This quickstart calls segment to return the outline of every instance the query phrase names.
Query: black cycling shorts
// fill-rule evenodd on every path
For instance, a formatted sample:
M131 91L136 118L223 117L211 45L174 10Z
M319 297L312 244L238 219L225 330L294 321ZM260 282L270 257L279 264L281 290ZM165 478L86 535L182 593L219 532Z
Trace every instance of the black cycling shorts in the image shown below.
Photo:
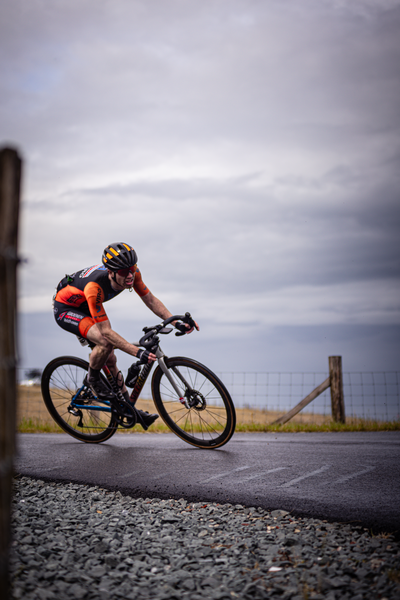
M90 328L96 323L89 313L74 307L70 307L57 301L54 301L53 309L56 322L61 328L82 338L87 338L87 334Z

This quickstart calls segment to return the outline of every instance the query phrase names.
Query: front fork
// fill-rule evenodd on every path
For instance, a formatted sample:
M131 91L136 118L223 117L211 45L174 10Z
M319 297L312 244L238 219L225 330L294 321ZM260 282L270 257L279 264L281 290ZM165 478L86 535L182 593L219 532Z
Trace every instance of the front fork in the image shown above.
M163 352L160 348L157 348L156 354L158 361L159 366L171 384L171 385L176 392L178 396L181 403L185 405L188 409L187 402L185 397L181 395L183 390L180 390L165 363L165 356ZM190 387L185 379L178 370L173 368L173 371L182 382L186 390Z
M177 385L168 368L165 363L165 355L159 346L155 350L155 354L157 358L158 365L165 375L178 396L181 403L186 405L186 398L182 394L182 390ZM130 395L130 399L132 403L136 402L153 366L153 363L147 363L142 368L138 376L133 389ZM173 368L173 370L176 375L182 382L186 390L187 389L191 389L188 383L178 370Z

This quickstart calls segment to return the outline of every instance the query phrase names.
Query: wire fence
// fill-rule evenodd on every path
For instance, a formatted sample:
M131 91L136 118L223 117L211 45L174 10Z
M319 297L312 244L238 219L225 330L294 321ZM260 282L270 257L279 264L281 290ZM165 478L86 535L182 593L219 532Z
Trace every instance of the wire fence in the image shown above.
M296 373L290 372L264 373L260 372L219 372L218 376L224 383L230 394L242 420L249 422L255 421L269 423L284 414L292 408L328 377L328 372ZM391 372L357 372L343 373L344 400L346 417L379 421L400 421L400 372ZM19 391L18 414L19 420L27 419L50 420L41 396L39 377L29 381L24 376L29 370L19 369ZM331 404L330 387L293 418L294 421L320 422L331 417ZM147 381L140 398L151 399L150 381Z
M329 376L327 372L294 373L290 372L267 373L223 372L218 375L230 392L236 407L284 413L291 409ZM346 416L351 417L384 421L400 420L400 372L353 372L343 373L344 400ZM309 415L316 415L331 416L331 402L330 387L303 410Z

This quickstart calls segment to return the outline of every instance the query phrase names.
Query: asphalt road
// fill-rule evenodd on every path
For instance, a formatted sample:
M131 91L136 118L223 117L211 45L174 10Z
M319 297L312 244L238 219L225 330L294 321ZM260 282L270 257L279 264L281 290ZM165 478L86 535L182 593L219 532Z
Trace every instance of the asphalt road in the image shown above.
M226 446L217 450L200 450L188 445L172 434L127 434L115 435L106 443L95 445L81 443L65 434L19 434L18 439L18 454L15 465L17 473L46 480L79 482L121 491L134 497L183 498L191 501L218 502L287 510L297 515L364 525L374 531L400 532L400 432L355 432L357 433L236 434Z

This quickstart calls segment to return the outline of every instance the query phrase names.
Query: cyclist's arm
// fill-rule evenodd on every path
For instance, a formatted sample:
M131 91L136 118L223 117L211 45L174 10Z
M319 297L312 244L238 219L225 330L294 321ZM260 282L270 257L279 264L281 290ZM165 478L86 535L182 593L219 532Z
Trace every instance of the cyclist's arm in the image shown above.
M120 335L112 329L109 320L103 320L105 321L98 322L97 326L102 336L110 343L116 348L132 356L136 356L139 348L133 344L130 343L126 340Z
M142 300L150 310L160 318L164 320L172 316L172 313L166 308L164 304L149 291L146 295L141 297Z
M143 301L150 310L160 318L164 320L172 316L172 313L166 308L164 304L149 291L145 296L141 296ZM187 333L191 333L194 328L190 328L187 324L188 329ZM199 326L196 322L195 325L196 329L199 330ZM175 321L170 324L175 325Z
M88 303L89 309L99 331L101 335L113 346L132 356L136 356L139 351L138 347L130 343L112 329L102 303L104 299L104 293L101 287L97 284L88 284L85 288L85 293ZM89 339L95 343L98 343L96 329L93 327L94 331L89 331L88 335ZM151 353L149 357L150 362L156 360L156 356Z

